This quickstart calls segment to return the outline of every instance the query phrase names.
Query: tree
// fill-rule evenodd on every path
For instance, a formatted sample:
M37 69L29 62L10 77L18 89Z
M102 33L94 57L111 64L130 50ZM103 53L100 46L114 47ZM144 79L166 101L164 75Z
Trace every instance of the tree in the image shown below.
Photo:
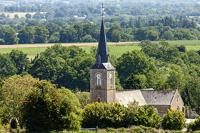
M200 130L200 116L198 117L197 117L195 121L191 122L188 126L188 130L191 131L193 131Z
M125 84L125 88L132 89L145 89L147 84L147 79L145 75L141 74L136 74L138 75L132 74L130 76L125 79L125 83L123 84Z
M50 36L49 41L51 43L58 43L60 39L60 35L59 32L56 32L54 33Z
M176 130L180 130L184 128L185 122L185 120L186 122L185 117L183 112L180 112L176 110L169 110L168 109L167 114L165 114L162 121L162 125L163 129Z
M20 123L22 126L21 111L21 105L25 103L26 102L25 98L30 92L34 90L35 86L35 85L38 81L39 80L35 79L29 75L19 76L16 75L16 76L9 77L9 78L3 81L0 93L1 94L1 98L2 104L1 102L2 116L2 122L5 124L9 123L9 122L12 118L16 118Z
M0 45L4 45L5 44L5 40L1 38L0 41Z
M184 103L192 108L196 109L197 113L200 113L199 111L200 103L200 78L198 77L194 77L196 76L188 78L188 81L187 81L185 86L181 93L182 93L182 98L183 96Z
M149 72L150 71L156 71L156 67L154 61L150 58L146 56L143 52L137 51L134 51L123 54L118 60L118 62L116 68L119 74L120 79L121 83L124 83L125 79L127 79L130 75L135 74L145 74Z
M161 60L165 62L176 63L180 62L177 60L181 59L181 54L176 47L172 46L171 46L166 42L161 42L158 44L149 42L145 41L147 42L142 42L141 44L142 50L145 54L156 59L157 60Z
M165 31L163 35L164 39L169 40L170 40L174 39L174 35L172 31Z
M29 64L29 60L27 56L27 54L25 54L21 51L16 50L12 50L9 54L11 61L14 63L17 70L17 74L21 74L23 72L27 71L28 66Z
M85 90L89 89L89 73L90 67L93 63L94 62L94 58L93 58L83 50L81 48L75 47L64 47L60 45L56 45L52 47L47 49L47 50L40 54L40 56L34 59L32 62L33 65L30 67L29 71L32 75L41 79L49 80L56 84L60 86L64 86L71 89L80 89Z
M17 70L14 63L12 62L8 55L4 55L0 54L0 79L11 76L17 73Z
M122 32L120 27L115 25L116 26L114 26L108 31L106 35L107 35L108 40L112 42L119 42L121 39L121 32Z
M86 35L82 37L81 41L84 42L95 42L97 41L93 38L92 37L91 35Z
M66 129L69 130L78 130L80 127L81 114L80 113L80 105L78 100L74 94L70 91L66 89L62 88L63 89L58 89L53 85L50 83L46 81L40 81L40 82L36 84L36 90L29 94L26 100L29 101L24 104L23 103L22 112L22 117L24 122L27 129L27 130L32 131L38 132L47 131L57 130L58 131Z
M178 89L182 90L184 88L186 80L186 76L183 74L185 74L184 71L180 66L176 65L169 65L167 66L169 70L168 75L168 79L167 77L166 84L170 87L168 88L174 89Z
M76 42L78 39L77 32L74 28L70 27L66 27L65 29L64 27L62 31L61 29L60 36L60 42Z
M31 19L32 17L32 15L28 13L25 15L26 19Z
M86 105L83 111L83 117L82 126L88 128L93 128L98 126L98 127L102 128L113 127L117 128L118 127L122 127L124 124L124 118L126 114L126 108L123 106L119 104L101 103L92 103L94 104L90 104Z
M153 41L158 40L159 36L159 32L155 29L148 29L146 32L146 39L149 40Z
M13 28L9 26L5 26L5 28L4 26L2 30L3 34L3 38L5 42L5 44L14 44L18 43L18 40L16 32Z
M33 27L26 27L20 31L19 32L18 36L19 40L19 43L23 44L28 43L33 43L35 38L34 39L35 31Z
M154 107L148 106L139 106L137 102L133 102L128 105L126 117L125 119L127 127L128 126L137 125L141 125L149 127L154 127L158 128L160 124L161 120L160 116L158 115L157 111Z
M90 93L88 92L82 92L80 91L75 93L77 97L78 98L81 105L81 108L84 108L88 103L89 105L90 97Z
M47 28L43 26L39 26L35 27L35 33L34 37L35 35L34 43L46 43L47 41L48 35L49 33Z

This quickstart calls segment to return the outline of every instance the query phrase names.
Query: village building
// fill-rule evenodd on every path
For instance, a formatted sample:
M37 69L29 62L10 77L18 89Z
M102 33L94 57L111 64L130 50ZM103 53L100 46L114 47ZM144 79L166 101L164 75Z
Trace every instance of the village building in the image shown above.
M178 90L155 90L151 89L137 90L132 90L116 91L115 84L115 69L109 61L109 56L106 39L104 27L104 21L102 16L102 19L100 33L100 37L97 50L96 57L96 63L91 67L90 74L90 86L91 98L91 102L100 102L115 103L119 103L126 106L130 103L133 102L137 102L140 106L145 105L149 105L155 107L160 115L162 115L166 113L168 109L172 109L182 111L184 112L184 103Z

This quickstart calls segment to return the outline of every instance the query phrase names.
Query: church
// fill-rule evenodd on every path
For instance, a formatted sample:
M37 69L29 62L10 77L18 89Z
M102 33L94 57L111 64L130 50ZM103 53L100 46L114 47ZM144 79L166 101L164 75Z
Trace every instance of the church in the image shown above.
M178 90L158 90L150 89L136 90L132 90L116 91L115 84L115 69L111 63L109 61L109 55L108 51L107 44L104 27L104 21L102 16L102 19L100 33L100 37L97 50L96 57L96 63L91 67L90 72L90 84L91 102L102 102L113 103L117 103L121 104L125 106L132 102L137 102L140 106L145 105L149 105L155 107L161 116L166 113L168 109L172 109L182 111L184 112L184 103Z

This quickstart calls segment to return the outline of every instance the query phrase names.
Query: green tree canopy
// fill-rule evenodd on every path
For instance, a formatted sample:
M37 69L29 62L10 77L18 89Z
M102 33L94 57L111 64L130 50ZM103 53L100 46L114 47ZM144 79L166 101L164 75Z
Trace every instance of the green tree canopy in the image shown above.
M14 64L17 70L17 74L21 74L23 72L27 71L29 63L30 63L28 57L26 56L28 55L22 52L23 51L16 50L12 50L9 54L11 60Z
M19 76L15 75L15 76L10 77L2 82L2 85L0 93L2 97L1 98L1 108L2 112L1 117L2 115L2 120L4 124L9 123L10 119L13 118L17 118L20 123L21 124L22 124L21 115L21 105L25 103L26 101L25 99L28 94L32 91L33 91L35 87L34 88L35 84L39 81L36 79L35 79L29 75Z
M49 80L56 84L60 86L64 86L73 89L81 89L85 90L89 89L89 73L90 67L93 63L94 62L94 58L93 58L83 50L81 48L75 47L64 47L60 45L56 45L50 48L49 48L38 57L37 57L32 61L32 65L29 71L32 75L41 79L44 79Z
M35 31L34 38L35 36L34 41L34 43L46 43L49 35L48 29L46 27L42 26L37 26L35 27Z
M92 128L97 127L97 126L101 128L112 127L120 127L124 125L124 120L126 113L126 108L123 106L119 104L100 103L99 103L92 103L94 104L90 104L86 105L83 111L83 118L82 125L83 127Z
M143 53L144 52L137 51L134 51L123 54L119 59L116 68L119 74L120 79L121 83L124 83L125 79L126 79L131 75L138 74L146 74L151 71L155 71L156 69L156 67L154 61Z
M2 54L0 54L0 79L11 76L17 73L17 70L14 63L12 62L8 55Z
M29 94L27 98L25 99L29 102L23 104L22 111L22 117L26 128L30 131L40 132L43 131L49 131L56 130L58 131L66 129L69 130L78 130L80 127L81 114L80 111L80 105L78 100L75 95L70 91L66 89L62 88L63 89L58 89L53 85L50 83L46 81L41 81L36 84L36 90Z
M35 36L35 31L33 27L25 27L25 28L20 31L19 31L18 35L19 41L19 43L23 44L28 43L26 44L30 43L33 43L35 38L34 34Z
M163 129L175 130L179 130L183 129L185 125L185 120L186 122L185 117L183 112L181 112L172 110L168 110L167 113L168 114L165 114L162 121L162 125Z

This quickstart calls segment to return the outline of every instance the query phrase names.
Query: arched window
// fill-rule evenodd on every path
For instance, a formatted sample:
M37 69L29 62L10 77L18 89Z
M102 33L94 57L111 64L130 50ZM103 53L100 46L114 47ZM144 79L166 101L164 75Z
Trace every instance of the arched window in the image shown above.
M96 82L97 86L101 86L102 85L102 81L101 74L97 74L96 77Z
M108 84L112 89L113 85L113 78L112 73L109 73L108 78Z

